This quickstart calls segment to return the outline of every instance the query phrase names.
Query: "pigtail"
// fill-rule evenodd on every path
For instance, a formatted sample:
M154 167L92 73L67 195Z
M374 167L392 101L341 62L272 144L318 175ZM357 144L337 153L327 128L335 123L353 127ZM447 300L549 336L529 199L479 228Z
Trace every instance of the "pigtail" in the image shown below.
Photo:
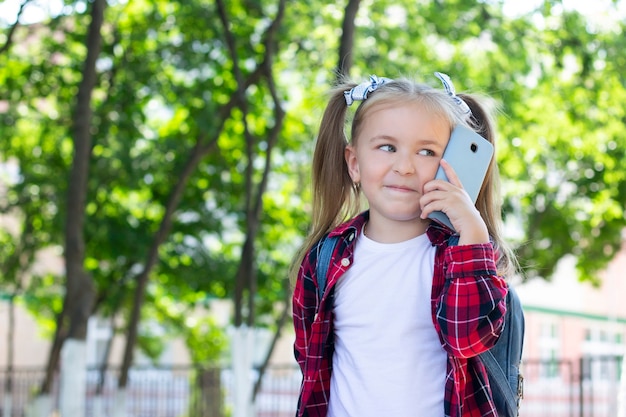
M489 166L483 185L476 201L476 206L486 224L490 235L494 242L499 257L498 262L499 274L503 276L511 276L518 272L518 264L513 251L504 238L502 228L502 207L500 193L499 170L495 156ZM472 114L469 123L472 128L494 146L494 156L496 147L496 133L494 115L494 110L489 109L486 102L474 95L461 94L457 95L469 106Z
M353 213L346 213L346 207L352 207L354 187L350 176L345 158L345 149L349 142L345 134L347 106L342 92L348 89L353 85L344 85L333 90L331 98L322 119L313 158L312 173L313 199L313 206L312 233L318 238L340 223Z
M304 257L311 247L329 231L357 213L359 206L359 189L352 181L345 158L345 150L348 143L345 130L346 124L347 105L344 96L344 91L349 90L357 84L351 83L346 83L338 86L331 91L331 96L322 118L313 157L312 170L313 203L312 212L312 223L310 232L296 256L290 272L292 282L297 277L298 269Z

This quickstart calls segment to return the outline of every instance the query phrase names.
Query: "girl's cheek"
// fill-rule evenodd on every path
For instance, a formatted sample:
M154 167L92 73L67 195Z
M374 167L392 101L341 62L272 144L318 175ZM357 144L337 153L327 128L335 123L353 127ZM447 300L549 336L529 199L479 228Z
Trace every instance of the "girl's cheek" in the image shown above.
M423 177L426 181L431 180L435 178L436 173L439 166L439 160L435 161L437 162L431 163L430 163L426 166L424 166L423 175Z

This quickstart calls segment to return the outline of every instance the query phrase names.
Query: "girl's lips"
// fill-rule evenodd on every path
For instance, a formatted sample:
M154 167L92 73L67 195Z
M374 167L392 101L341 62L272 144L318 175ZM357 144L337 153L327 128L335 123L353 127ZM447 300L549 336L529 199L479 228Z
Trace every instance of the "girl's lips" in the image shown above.
M412 188L406 186L398 185L387 185L386 188L387 188L398 191L409 192L413 192L416 191Z

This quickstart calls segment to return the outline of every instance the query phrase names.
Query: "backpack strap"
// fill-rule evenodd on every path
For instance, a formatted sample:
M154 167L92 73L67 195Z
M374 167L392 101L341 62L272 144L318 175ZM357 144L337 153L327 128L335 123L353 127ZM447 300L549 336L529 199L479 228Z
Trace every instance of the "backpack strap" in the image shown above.
M319 301L322 299L325 289L327 281L327 275L331 260L335 247L338 243L339 237L330 237L326 234L318 245L318 253L315 278L317 279Z
M522 388L519 369L521 355L520 326L523 330L524 323L517 323L517 312L521 307L517 294L509 285L506 298L507 310L504 327L496 344L489 350L479 355L480 359L487 370L494 400L497 409L501 415L508 417L518 416L520 393ZM503 369L508 364L509 369Z

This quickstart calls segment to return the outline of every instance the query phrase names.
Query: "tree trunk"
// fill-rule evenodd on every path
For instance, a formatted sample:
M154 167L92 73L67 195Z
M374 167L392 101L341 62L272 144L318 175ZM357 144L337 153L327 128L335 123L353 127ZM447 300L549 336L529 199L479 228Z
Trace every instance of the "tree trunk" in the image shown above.
M262 199L266 190L271 166L271 156L281 130L284 117L284 113L275 86L272 64L276 49L275 35L282 21L286 4L286 0L279 0L279 6L274 20L266 32L265 43L266 51L261 70L267 82L274 107L274 126L267 132L264 168L260 182L255 183L254 160L259 156L254 154L258 138L251 133L246 123L246 117L248 113L246 98L246 84L238 62L237 48L234 37L230 31L225 6L223 0L218 0L216 4L225 32L225 37L233 64L233 69L237 83L236 95L239 99L238 104L242 114L247 163L245 175L246 181L245 199L246 235L239 266L235 278L235 292L234 297L235 311L234 323L235 327L232 342L232 364L234 376L235 394L234 417L254 416L253 385L250 378L252 369L252 340L255 321L255 305L254 300L257 287L257 278L255 262L255 242L261 222L263 203Z
M59 361L59 355L63 352L68 360L63 363L61 379L60 408L62 417L79 417L84 415L85 411L84 405L86 390L84 382L85 374L85 347L87 332L87 324L95 298L95 288L91 277L84 268L85 249L84 230L89 164L91 156L92 140L90 129L92 121L91 96L97 80L96 62L101 50L102 39L100 31L103 23L106 0L95 0L92 4L91 22L88 31L86 43L87 51L83 71L83 77L78 89L73 120L73 135L74 152L68 187L65 232L66 239L64 252L66 272L66 293L62 311L58 318L54 342L51 349L45 380L42 389L42 394L49 394L52 378ZM62 349L67 339L71 340L66 349ZM70 366L73 363L79 363L77 367Z
M352 53L354 41L355 19L359 9L360 0L350 0L345 8L344 19L342 25L342 35L339 48L339 59L337 67L337 71L338 77L348 77L352 66ZM259 370L259 375L252 392L252 401L254 402L262 386L262 381L265 371L268 366L275 346L280 336L289 313L289 297L287 297L285 307L277 325L277 328L265 358ZM241 323L241 312L235 321L236 325ZM249 285L253 288L254 282L250 280ZM247 246L243 246L245 255ZM289 295L289 291L285 289L286 294ZM248 325L253 325L249 319ZM248 308L252 312L252 305ZM242 262L247 258L244 255ZM240 282L238 273L238 283ZM252 295L254 291L250 291Z
M254 330L246 325L235 327L231 340L232 365L234 385L233 400L233 417L254 417L253 410L251 372L253 363L252 358Z
M197 384L196 397L194 402L195 408L189 412L190 416L224 417L223 396L221 378L221 368L211 368L205 369L199 368L196 376Z
M360 0L349 0L348 4L345 9L344 18L342 25L342 34L339 47L339 57L336 74L340 77L347 77L349 76L353 61L353 50L355 26L355 19L359 9Z
M104 353L102 358L96 358L97 362L99 359L98 370L98 379L94 397L93 400L93 413L94 417L101 417L105 416L103 394L106 383L106 374L108 367L111 351L115 334L115 318L117 307L111 315L110 322L111 334L107 341Z
M282 333L282 331L291 311L288 300L286 300L284 308L278 321L276 330L269 347L263 362L259 368L258 377L253 389L252 397L254 402L261 389L264 375L269 365L270 360L274 350ZM285 294L289 296L289 291L285 288ZM288 281L284 281L287 282L287 288L288 286Z
M213 140L208 145L202 146L202 138L199 138L194 148L191 152L175 186L170 195L163 218L150 248L142 271L137 278L137 286L135 290L133 303L127 331L125 348L118 386L122 391L126 388L128 381L128 374L133 361L134 351L137 341L141 311L150 274L158 260L158 251L160 246L166 239L172 226L174 214L183 195L184 190L190 177L204 156L209 153L215 144Z
M57 316L55 326L56 324L56 330L48 355L48 359L45 371L45 375L40 388L40 395L49 395L51 391L55 372L57 369L62 345L66 337L66 330L64 325L66 312L65 301L61 312Z
M85 415L86 383L87 376L86 369L86 341L72 338L68 338L63 345L61 355L61 364L59 398L59 416L78 417Z

